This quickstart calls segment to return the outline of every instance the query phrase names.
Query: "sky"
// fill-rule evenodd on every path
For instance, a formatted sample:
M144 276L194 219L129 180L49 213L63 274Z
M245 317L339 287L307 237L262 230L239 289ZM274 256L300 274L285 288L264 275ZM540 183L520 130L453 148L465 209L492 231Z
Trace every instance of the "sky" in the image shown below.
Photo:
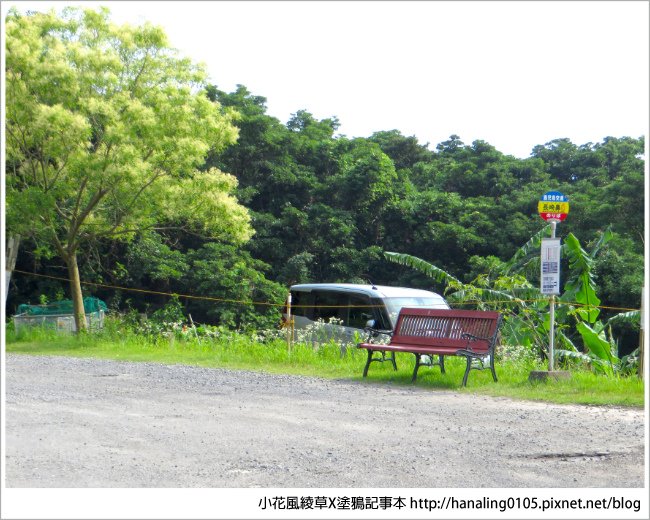
M293 113L305 109L319 119L336 116L341 124L338 133L350 137L366 137L377 131L395 129L433 148L456 133L467 145L480 138L504 153L522 158L530 155L533 146L566 137L576 144L597 143L606 137L639 136L649 133L649 3L644 1L515 2L369 1L354 2L276 1L167 1L69 2L23 1L3 3L3 13L13 4L20 9L43 10L71 5L108 6L115 22L138 24L149 22L163 27L180 54L207 65L211 83L230 93L241 83L252 93L267 98L267 113L286 123Z

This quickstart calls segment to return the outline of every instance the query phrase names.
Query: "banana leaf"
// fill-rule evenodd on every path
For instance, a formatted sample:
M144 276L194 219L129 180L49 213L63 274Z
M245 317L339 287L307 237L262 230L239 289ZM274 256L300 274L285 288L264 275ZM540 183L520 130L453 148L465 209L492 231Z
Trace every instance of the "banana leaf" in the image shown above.
M398 264L407 266L417 270L439 282L452 287L462 287L464 284L459 280L445 271L419 258L407 254L392 252L384 252L385 257L390 261Z
M564 289L565 291L559 300L565 302L578 304L576 312L581 319L591 324L595 323L600 313L599 305L601 301L596 294L596 285L592 273L593 269L593 260L589 254L582 248L577 238L570 232L564 242L564 248L569 258L571 277L565 284Z
M547 235L551 225L547 225L534 235L520 248L516 252L504 265L504 275L514 270L519 271L529 262L533 259L539 257L540 251L541 240L543 236Z
M616 314L607 320L606 325L619 324L630 324L635 326L638 328L640 325L640 311L638 310Z
M583 340L585 346L594 357L610 365L612 372L614 371L614 364L618 364L620 361L617 357L612 354L610 343L593 330L590 326L583 322L578 322L576 326Z
M506 292L483 288L473 288L467 290L463 289L456 291L448 296L448 300L461 303L463 302L470 301L477 303L504 303L517 302L518 299L507 293Z
M607 372L606 368L611 368L608 363L600 359L596 358L592 355L577 351L572 351L559 349L554 351L558 357L562 356L579 360L587 363L594 368L595 371L603 374Z
M575 352L579 352L579 351L573 342L560 330L556 330L556 338L559 344L560 343L561 343L566 347L570 347L570 351ZM566 348L564 349L567 350Z

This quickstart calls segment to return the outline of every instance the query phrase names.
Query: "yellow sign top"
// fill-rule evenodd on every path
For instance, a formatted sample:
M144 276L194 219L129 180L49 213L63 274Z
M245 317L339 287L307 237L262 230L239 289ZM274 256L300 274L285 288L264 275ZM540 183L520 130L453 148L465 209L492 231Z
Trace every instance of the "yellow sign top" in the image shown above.
M569 214L569 202L558 202L542 201L538 201L538 212L541 214L552 213Z

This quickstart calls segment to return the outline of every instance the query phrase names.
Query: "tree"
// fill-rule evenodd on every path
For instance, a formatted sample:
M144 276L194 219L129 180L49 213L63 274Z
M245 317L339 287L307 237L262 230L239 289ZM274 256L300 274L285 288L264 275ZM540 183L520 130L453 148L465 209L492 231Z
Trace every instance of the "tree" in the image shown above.
M286 298L286 287L268 280L263 273L270 268L267 264L253 258L246 252L230 244L221 244L213 242L204 245L199 250L190 250L186 256L191 266L183 280L186 292L192 290L212 298L211 301L189 300L186 305L186 309L201 320L217 321L220 325L240 329L253 329L264 330L276 328L280 321L281 306ZM256 302L263 302L267 305L256 305Z
M562 182L568 182L575 181L576 177L573 170L578 154L578 147L567 138L562 138L553 140L543 145L538 145L533 148L531 156L543 159L547 165L548 170L553 179Z
M182 222L188 230L238 243L247 240L252 234L247 210L238 204L232 193L236 186L235 178L214 168L206 172L197 171L209 149L220 149L236 141L237 131L232 122L234 113L209 100L203 89L206 73L170 48L163 30L148 24L138 27L110 24L108 9L94 10L65 9L60 17L53 12L22 15L12 9L6 20L6 71L7 229L33 239L46 255L62 257L68 269L77 330L85 327L78 261L84 245L103 237L129 238L145 229Z
M387 206L393 201L397 176L393 162L386 154L382 152L379 146L365 139L357 139L351 140L339 139L340 156L338 172L330 177L324 187L324 199L333 202L336 207L355 213L360 229L371 236L377 238L380 234L380 223Z
M416 164L420 162L428 162L432 157L432 153L428 148L428 144L420 145L415 136L404 137L399 130L392 130L388 131L381 131L373 133L368 140L376 143L381 147L382 151L392 159L396 170L400 170L406 168L411 168Z

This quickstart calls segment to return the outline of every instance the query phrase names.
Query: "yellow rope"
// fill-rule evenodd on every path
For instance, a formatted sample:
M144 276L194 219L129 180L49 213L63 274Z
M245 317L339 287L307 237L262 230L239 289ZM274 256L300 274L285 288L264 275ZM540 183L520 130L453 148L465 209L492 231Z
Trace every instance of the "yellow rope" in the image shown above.
M277 303L239 300L173 293L117 286L93 282L80 281L83 284L112 289L158 295L169 296L176 296L180 298L221 302L245 305L254 305L284 307L286 303ZM547 299L517 299L515 300L496 300L492 301L470 300L462 302L457 302L458 305L508 303L521 303L547 302ZM563 302L556 300L556 305L565 305L623 311L639 311L639 309L623 308L619 307L587 305L576 302ZM364 308L383 307L378 305L292 305L292 308L302 308L306 307L323 308ZM20 270L14 270L14 272L26 275L59 280L70 282L68 278L28 272Z

